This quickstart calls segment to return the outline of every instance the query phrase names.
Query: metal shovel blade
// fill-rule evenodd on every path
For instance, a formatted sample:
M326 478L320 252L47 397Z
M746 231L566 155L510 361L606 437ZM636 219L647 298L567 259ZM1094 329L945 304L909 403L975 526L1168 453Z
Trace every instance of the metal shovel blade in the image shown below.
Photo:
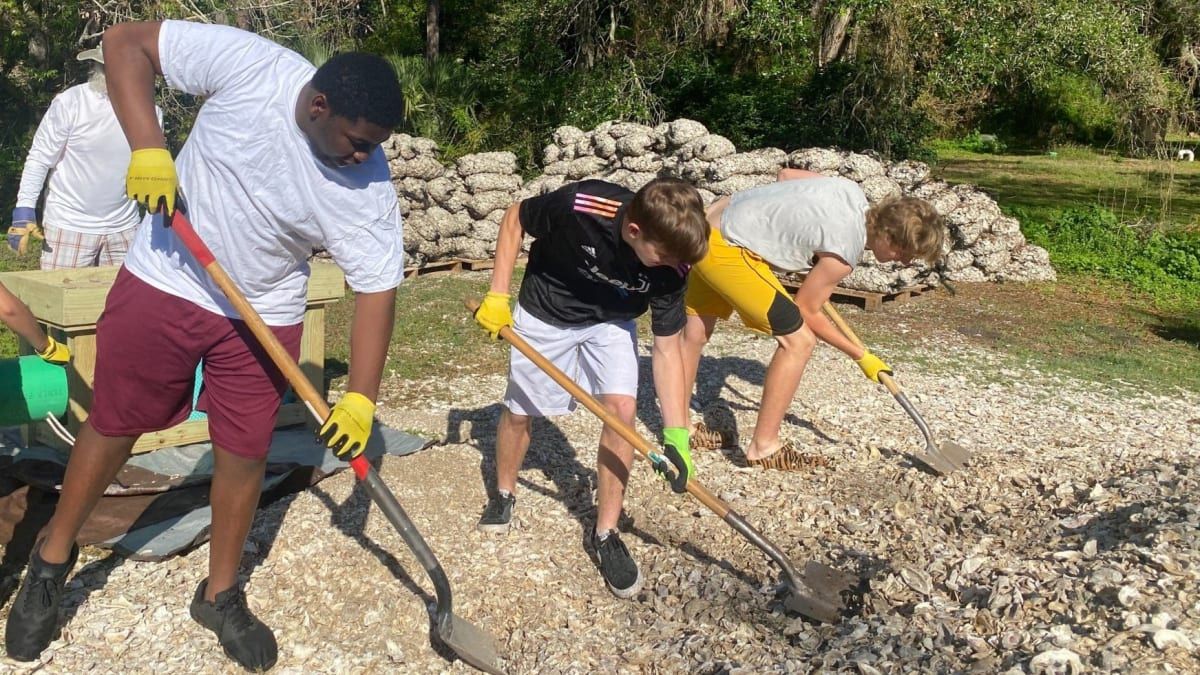
M963 467L970 458L970 453L962 447L950 442L939 447L934 441L932 433L923 419L891 376L890 371L884 371L877 374L878 382L886 387L920 429L927 443L925 453L912 453L912 457L920 462L937 475L941 476ZM830 302L826 301L822 308L829 318L846 337L857 346L865 348L864 344L840 315Z
M903 392L896 390L892 395L918 427L924 437L926 444L925 453L914 453L914 457L930 468L933 472L939 475L944 475L964 467L971 458L971 453L964 448L952 442L937 444L928 425Z
M353 461L361 460L366 469L360 483L376 505L401 536L426 571L435 588L436 602L434 626L437 638L466 663L484 672L503 675L497 664L497 651L491 636L453 613L453 596L449 581L444 570L432 550L416 528L394 495L386 486L375 470L360 456Z
M438 629L438 638L460 658L469 665L481 671L495 675L505 675L498 665L498 652L491 636L457 615L451 614L447 625Z
M952 472L957 468L944 459L936 448L927 445L925 452L917 451L909 453L909 457L922 465L932 473L937 476L943 476Z
M960 468L966 465L970 460L972 455L970 451L955 443L948 441L939 444L939 453L948 463L956 468Z
M803 588L796 588L789 584L788 592L784 600L784 607L790 611L827 623L837 623L849 609L846 599L849 595L853 594L859 584L859 580L853 575L814 561L807 561L803 576Z
M722 508L726 509L723 520L763 552L780 567L784 584L781 590L783 603L786 610L823 623L837 623L842 619L844 606L840 596L840 582L854 579L849 575L811 561L807 563L806 570L812 573L814 584L799 574L784 553L733 510L722 503ZM699 484L689 483L693 487Z

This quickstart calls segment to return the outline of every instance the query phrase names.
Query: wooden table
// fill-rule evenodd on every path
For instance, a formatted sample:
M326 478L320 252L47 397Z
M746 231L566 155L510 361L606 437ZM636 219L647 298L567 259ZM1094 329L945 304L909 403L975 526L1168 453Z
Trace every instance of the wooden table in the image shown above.
M68 389L69 399L65 425L72 434L76 434L91 407L96 351L96 323L103 308L108 291L116 276L119 267L96 267L82 269L11 272L0 274L0 282L29 306L35 316L55 339L65 343L71 351L72 359L68 369ZM310 277L300 356L300 366L319 391L323 391L325 340L324 329L325 307L343 298L345 280L337 265L314 263ZM162 431L144 434L134 447L133 453L148 452L159 448L208 441L208 419L193 419ZM59 448L67 448L67 444L56 436L44 421L27 425L22 432L25 442L37 442ZM306 422L308 415L302 403L286 403L281 407L276 426L281 427ZM33 354L32 347L20 340L20 354Z

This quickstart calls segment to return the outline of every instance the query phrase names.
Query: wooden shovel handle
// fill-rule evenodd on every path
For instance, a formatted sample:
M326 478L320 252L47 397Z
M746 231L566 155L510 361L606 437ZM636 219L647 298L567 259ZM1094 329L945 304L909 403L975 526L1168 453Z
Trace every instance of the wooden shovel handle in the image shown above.
M865 345L832 304L828 300L823 304L822 308L830 319L843 334L857 346L865 349Z
M825 313L840 331L857 346L865 349L865 345L845 320L829 301L826 301L822 307ZM901 389L891 376L886 373L879 373L879 381L887 388L889 392L895 396L902 393Z
M506 326L500 330L499 335L536 365L602 421L607 426L615 431L628 442L646 459L652 461L651 454L660 454L657 448L648 441L638 432L612 413L522 338L510 327ZM722 519L730 512L730 507L694 479L687 482L687 491ZM473 298L468 298L465 302L468 309L473 313L479 308L479 302Z

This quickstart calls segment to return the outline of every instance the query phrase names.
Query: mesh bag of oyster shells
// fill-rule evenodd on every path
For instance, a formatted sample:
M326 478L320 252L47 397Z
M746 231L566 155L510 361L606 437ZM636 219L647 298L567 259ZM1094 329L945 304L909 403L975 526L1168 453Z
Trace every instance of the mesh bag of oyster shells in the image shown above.
M680 119L654 126L611 120L587 131L569 125L557 128L542 153L542 175L523 183L516 155L508 152L487 152L464 156L450 166L442 164L436 142L397 133L384 145L405 220L405 251L416 264L455 258L478 259L493 256L500 218L511 203L554 190L567 182L599 178L635 191L657 176L677 177L695 184L706 204L733 193L774 182L781 167L799 168L856 181L872 204L896 196L916 196L930 201L945 219L947 229L946 262L940 266L881 264L868 252L842 287L883 294L911 287L933 286L944 280L959 282L1055 280L1055 274L1045 250L1026 242L1015 219L1004 216L991 196L969 185L950 185L934 178L929 165L914 161L889 162L869 151L861 153L828 148L806 148L789 153L777 148L738 149L729 139L692 120Z

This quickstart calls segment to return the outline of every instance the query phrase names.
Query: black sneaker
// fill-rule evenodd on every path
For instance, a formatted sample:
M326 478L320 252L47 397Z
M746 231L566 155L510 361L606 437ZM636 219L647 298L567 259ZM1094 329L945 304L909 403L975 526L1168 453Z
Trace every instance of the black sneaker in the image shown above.
M274 666L277 660L277 644L272 630L251 613L247 605L244 593L237 585L216 595L215 603L204 600L208 579L200 583L190 607L190 615L198 623L216 633L220 644L227 656L247 670L264 671Z
M8 656L16 661L35 661L55 637L58 630L58 615L66 579L78 558L79 548L73 545L69 559L59 564L46 563L39 555L41 544L40 540L35 546L22 584L15 598L7 620L5 636L5 645Z
M601 573L610 591L618 597L625 599L632 597L642 588L642 576L636 563L632 558L627 547L621 540L616 530L609 530L603 536L593 533L592 543L598 558Z
M515 496L499 490L495 495L489 497L488 503L477 525L477 531L502 534L507 532L511 523L512 511L516 501Z

